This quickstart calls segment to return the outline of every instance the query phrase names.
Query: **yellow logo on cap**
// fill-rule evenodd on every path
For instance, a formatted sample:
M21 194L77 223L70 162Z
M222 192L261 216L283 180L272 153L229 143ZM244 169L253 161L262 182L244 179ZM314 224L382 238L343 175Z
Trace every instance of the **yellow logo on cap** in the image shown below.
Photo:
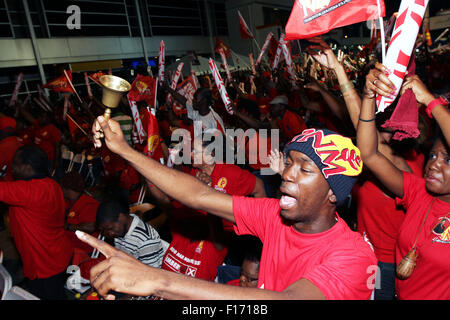
M312 137L313 140L312 147L321 160L322 164L326 167L321 170L326 179L327 178L333 175L340 174L348 176L356 176L361 173L363 165L359 149L355 146L349 138L336 134L325 135L322 130L310 129L306 129L299 135L293 138L291 142L305 142Z

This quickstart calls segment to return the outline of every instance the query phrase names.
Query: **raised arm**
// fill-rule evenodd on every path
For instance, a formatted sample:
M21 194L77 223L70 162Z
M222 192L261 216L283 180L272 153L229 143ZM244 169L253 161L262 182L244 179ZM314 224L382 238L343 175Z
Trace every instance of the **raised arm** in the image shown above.
M387 158L378 150L378 144L377 131L375 123L375 98L377 94L388 96L393 89L393 84L384 74L382 64L377 64L377 68L371 70L366 79L361 111L358 122L357 131L357 145L361 152L363 162L381 182L386 187L395 195L399 197L403 197L403 173Z
M99 135L99 129L103 130L107 147L130 163L142 176L156 186L164 193L192 208L207 211L235 223L233 212L231 196L217 191L207 186L192 176L167 167L137 151L131 148L125 140L122 132L118 123L113 120L105 121L103 116L99 116L93 126L94 141L95 147L100 147L101 143Z
M417 101L422 105L429 106L432 101L436 99L434 96L427 88L417 75L413 75L415 76L408 77L402 86L401 93L402 94L408 89L412 89ZM431 111L431 115L437 122L442 131L447 142L447 144L450 144L450 112L447 106L446 106L441 103L436 103L434 107Z
M309 51L310 55L317 61L324 66L334 71L336 74L344 100L347 106L347 110L349 114L354 127L356 130L361 104L361 100L351 81L348 78L343 66L327 43L319 38L312 38L308 40L317 43L317 46L310 47L310 49L319 49L318 53L314 51ZM342 109L337 105L333 104L329 107L335 107L331 110L341 119L343 119Z

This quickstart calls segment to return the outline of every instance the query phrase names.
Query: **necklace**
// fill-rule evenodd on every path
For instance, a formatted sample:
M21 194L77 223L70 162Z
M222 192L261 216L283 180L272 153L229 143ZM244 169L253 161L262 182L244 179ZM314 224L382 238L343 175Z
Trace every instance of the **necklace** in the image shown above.
M405 280L409 278L413 272L415 268L416 264L417 255L416 251L417 249L416 245L421 232L425 222L432 207L436 198L433 198L431 203L423 220L416 238L411 250L408 253L400 262L397 267L396 270L397 277L401 280Z

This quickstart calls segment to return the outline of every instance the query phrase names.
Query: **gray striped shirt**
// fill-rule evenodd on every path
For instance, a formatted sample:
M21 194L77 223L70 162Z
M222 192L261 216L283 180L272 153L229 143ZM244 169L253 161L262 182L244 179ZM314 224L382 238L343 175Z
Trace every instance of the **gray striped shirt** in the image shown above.
M120 126L126 140L131 146L132 144L132 138L133 120L131 117L122 113L117 113L112 119L118 122Z
M114 243L116 248L131 255L143 263L150 266L159 268L161 266L164 253L163 247L158 232L148 224L142 221L138 216L131 214L133 220L129 229L125 236L121 238L115 238Z

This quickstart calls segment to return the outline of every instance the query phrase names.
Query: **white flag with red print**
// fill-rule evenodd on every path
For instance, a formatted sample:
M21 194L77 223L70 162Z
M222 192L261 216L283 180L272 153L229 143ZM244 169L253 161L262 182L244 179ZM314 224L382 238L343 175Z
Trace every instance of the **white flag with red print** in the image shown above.
M396 87L395 93L390 97L386 97L378 95L376 99L377 107L377 112L383 112L396 98L400 91L415 43L429 0L418 0L412 1L402 0L397 17L384 64L388 71L387 75L389 79Z

